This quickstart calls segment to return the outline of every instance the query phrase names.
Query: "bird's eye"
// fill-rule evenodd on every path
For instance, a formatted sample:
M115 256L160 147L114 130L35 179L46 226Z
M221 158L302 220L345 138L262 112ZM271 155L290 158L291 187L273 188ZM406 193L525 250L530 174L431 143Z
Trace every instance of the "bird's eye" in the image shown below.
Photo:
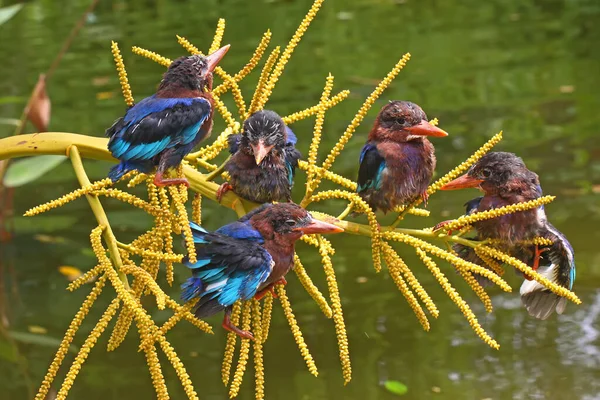
M488 168L484 168L482 171L483 178L484 177L486 178L490 177L491 173L491 170Z
M286 220L285 223L287 226L294 226L296 225L296 221L291 219L288 220Z
M403 125L405 122L405 118L403 117L398 117L400 118L396 118L396 122L401 125Z

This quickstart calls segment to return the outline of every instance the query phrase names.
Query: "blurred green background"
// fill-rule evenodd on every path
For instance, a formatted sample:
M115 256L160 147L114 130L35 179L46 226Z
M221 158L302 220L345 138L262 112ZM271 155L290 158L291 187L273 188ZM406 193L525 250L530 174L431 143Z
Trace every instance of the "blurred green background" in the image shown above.
M335 171L355 179L358 154L377 110L390 98L415 101L451 135L436 141L439 174L459 163L500 129L505 133L498 150L517 152L540 176L545 192L559 196L546 210L552 223L567 235L576 251L577 277L574 288L583 301L582 306L569 305L564 315L541 322L530 318L521 307L518 290L521 280L510 271L506 275L515 292L507 294L491 288L495 312L489 316L448 264L439 263L475 311L482 324L501 344L500 351L490 349L473 333L465 319L407 247L397 248L430 292L442 312L425 334L388 275L373 273L368 240L346 236L332 238L337 251L334 261L342 295L353 364L353 381L343 387L334 330L292 275L288 289L295 312L321 374L317 379L308 374L280 308L275 309L272 335L265 349L268 399L394 399L381 385L388 380L399 380L409 387L405 399L599 399L600 387L600 234L597 228L600 218L600 53L600 3L596 0L327 0L293 57L267 106L284 115L317 103L327 72L336 75L335 90L351 89L351 97L331 111L326 118L322 148L330 148L374 86L406 51L413 57L391 87L384 93L334 166ZM244 66L266 28L272 29L274 45L285 45L311 4L310 0L267 1L101 0L47 86L52 103L51 130L100 136L125 110L110 50L110 40L119 41L136 100L152 94L165 68L130 53L133 44L173 58L184 54L174 35L183 35L204 51L209 47L218 17L228 20L224 41L233 47L221 65L231 73ZM25 210L77 187L69 165L63 164L35 183L15 190L15 238L0 243L1 317L9 330L24 332L38 325L46 330L45 338L61 338L88 289L69 294L64 290L68 282L57 267L68 265L85 271L96 264L87 239L94 222L84 199L35 218L20 217ZM0 29L0 118L18 118L39 73L46 70L89 1L33 0ZM71 391L73 399L154 398L143 355L137 352L137 337L133 333L116 353L105 353L106 337L100 340ZM220 381L220 364L224 342L219 316L209 320L217 330L214 336L205 335L183 322L170 335L202 399L227 399L227 393ZM0 399L26 399L29 386L37 388L58 345L20 342L16 357L7 343L0 342ZM437 194L430 199L431 218L407 218L405 227L424 227L463 213L462 203L477 195L476 191ZM147 229L151 221L115 201L105 200L110 220L123 242ZM203 224L211 230L235 218L234 214L205 203ZM319 286L325 287L317 253L299 245L305 267ZM313 119L292 126L300 139L300 148L306 155ZM113 294L108 289L82 330L88 332ZM105 177L110 163L86 162L92 180ZM172 398L185 398L174 372L165 368ZM252 369L248 369L240 398L253 399ZM258 77L256 71L241 84L248 100ZM178 266L172 296L189 272ZM15 127L0 124L0 137L9 135ZM340 212L342 203L331 202L327 210ZM225 124L217 116L214 131L219 133ZM301 198L304 183L298 181L295 199ZM77 335L75 344L81 345L84 335ZM169 316L156 313L157 321Z

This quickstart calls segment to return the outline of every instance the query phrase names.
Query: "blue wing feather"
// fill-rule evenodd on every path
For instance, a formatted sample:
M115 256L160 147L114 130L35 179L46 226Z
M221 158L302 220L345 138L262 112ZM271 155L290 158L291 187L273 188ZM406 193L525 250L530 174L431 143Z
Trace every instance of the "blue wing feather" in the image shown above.
M359 160L360 163L359 170L357 191L360 192L367 189L380 189L382 184L382 173L386 166L384 158L379 153L375 144L371 143L367 143L362 149Z
M297 142L297 137L291 129L286 124L285 129L285 130L287 138L287 144L291 144L295 145Z

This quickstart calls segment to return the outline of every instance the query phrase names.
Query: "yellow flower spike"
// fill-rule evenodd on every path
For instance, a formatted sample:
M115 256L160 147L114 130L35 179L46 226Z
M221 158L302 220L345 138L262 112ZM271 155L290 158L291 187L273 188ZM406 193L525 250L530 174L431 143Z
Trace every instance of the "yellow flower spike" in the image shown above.
M170 397L166 385L159 358L155 346L153 345L147 348L144 348L144 351L152 382L156 392L158 400L168 400ZM139 321L137 323L140 340L143 340L144 334L144 328Z
M91 191L90 194L93 194L97 196L104 196L117 199L118 200L130 204L143 210L149 214L156 216L163 216L161 210L154 207L149 203L134 195L117 189L110 189L102 188L100 189Z
M504 268L492 258L482 252L482 251L479 247L475 247L474 250L476 254L486 265L488 267L498 275L501 276L505 273Z
M178 190L176 186L170 186L169 190L175 204L178 214L179 225L182 229L188 254L187 255L190 263L194 263L197 261L196 257L196 253L195 246L192 233L189 224L189 220L183 199L182 199ZM169 282L172 283L172 275Z
M111 41L111 49L116 66L119 77L120 84L122 89L122 93L126 104L130 107L134 104L134 99L132 95L131 88L128 81L127 75L122 57L117 42Z
M106 282L107 276L103 274L96 282L93 289L90 292L75 315L68 328L57 350L54 358L49 367L36 396L34 400L42 400L46 399L49 390L64 359L68 352L75 335L89 311L104 287Z
M201 206L202 198L200 193L196 193L192 202L192 221L199 225L201 225Z
M215 70L220 77L224 80L226 85L230 88L236 105L238 109L239 116L243 119L246 115L246 107L242 92L238 84L234 78L224 72L220 72L223 70L218 66Z
M133 45L132 50L134 54L142 56L151 60L165 67L169 67L173 61L156 53Z
M67 290L74 291L92 280L97 276L101 274L102 270L102 265L97 265L83 274L73 281L67 286Z
M493 307L491 299L481 284L479 284L473 275L469 272L459 268L458 271L467 283L473 290L482 302L486 310L486 312L491 313L493 312Z
M225 19L221 17L218 21L216 31L214 36L213 41L209 49L208 54L211 54L219 49L221 46L222 39L224 35L225 27Z
M303 160L299 160L299 168L305 171L310 171L308 170L312 168L316 174L324 178L345 188L355 192L357 188L357 184L351 180L340 175L334 173L330 171L322 169L321 167L315 166L310 166L308 162Z
M262 333L260 341L264 344L267 340L270 329L271 318L272 316L273 299L274 299L273 295L269 292L264 298L263 303L263 312L261 320L262 322L262 326L261 333Z
M141 255L145 258L167 262L172 262L182 263L183 255L178 254L166 253L135 247L132 245L119 244L120 247L124 248L133 254Z
M327 110L335 106L345 99L349 96L350 92L349 90L344 90L322 103L316 105L289 115L282 118L284 122L288 125L293 123L307 118L318 113L322 109Z
M30 209L24 213L24 216L34 216L52 209L60 207L78 198L102 188L112 185L114 183L108 178L95 182L91 185L73 191L54 200L37 206Z
M249 357L250 345L250 339L241 338L240 352L238 362L229 390L229 398L235 398L239 393L240 387L242 383L243 377L246 370L247 362ZM242 321L241 330L250 331L252 310L251 301L243 303L242 316Z
M131 265L122 267L122 271L127 274L132 274L146 285L154 295L156 299L158 310L164 310L166 301L166 295L160 287L148 273L148 272L134 265Z
M543 276L521 261L498 250L487 246L477 246L478 249L481 253L494 258L512 266L521 271L551 291L559 296L564 297L576 304L581 304L581 300L571 291L554 283Z
M168 341L162 336L159 337L159 342L162 349L174 368L181 382L188 399L193 400L198 400L198 396L194 389L190 378L183 364L175 351Z
M410 53L406 53L398 62L381 82L377 86L365 101L351 122L344 133L330 152L322 167L327 170L330 169L337 156L341 153L345 146L352 136L357 127L358 127L376 100L391 83L410 59Z
M225 347L223 363L222 362L221 375L223 384L227 386L229 382L234 353L237 339L237 335L230 331L227 335L227 339ZM241 314L242 308L242 303L238 300L233 306L231 317L231 322L236 326L238 326Z
M352 377L352 372L349 351L347 334L342 309L340 296L334 269L329 253L332 246L327 240L319 235L319 241L320 245L319 252L322 258L322 262L329 290L332 311L340 355L340 359L342 367L342 375L344 380L344 384L348 384Z
M468 215L462 216L451 222L443 226L443 231L450 231L462 228L465 225L470 225L476 222L499 217L504 215L527 210L534 209L551 202L555 199L555 196L544 196L533 200L509 205L485 211L476 212Z
M407 213L417 216L427 217L430 216L430 211L425 209L417 208L412 207L408 209ZM392 210L395 212L402 213L408 206L400 206Z
M274 88L294 50L299 43L307 29L319 10L324 0L315 0L310 9L302 21L280 57L271 75L259 102L257 109L262 109L267 102Z
M81 368L98 339L104 331L115 314L121 301L116 297L111 303L90 333L79 351L65 378L61 387L56 396L56 400L65 400L71 387Z
M390 239L402 242L416 248L420 249L449 262L457 267L479 274L487 278L498 286L503 290L510 293L512 289L505 280L486 268L467 261L449 252L427 242L409 235L401 233L388 231L383 233L382 236L385 239Z
M259 44L255 50L253 55L249 61L234 77L235 81L239 82L244 78L257 66L259 62L262 58L269 44L272 35L270 30L267 30L263 35Z
M148 175L143 173L140 173L136 175L127 183L127 187L129 188L132 188L146 181L148 177Z
M430 195L438 190L447 183L457 177L468 169L502 140L502 130L499 133L495 135L483 145L465 161L460 164L452 170L439 179L428 188L427 193Z
M307 161L309 165L316 165L318 149L321 141L321 136L325 115L326 109L322 107L317 113L316 119L313 131L313 137L309 149ZM319 104L324 104L329 97L333 88L334 79L333 75L329 74L326 81L320 100ZM307 179L307 196L310 196L311 192L310 190L311 186L310 184L315 175L314 170L308 170Z
M264 371L263 348L263 344L260 338L262 338L262 332L261 309L259 301L255 299L252 299L252 330L256 340L253 342L255 377L255 400L264 400L264 392L265 376Z
M540 246L551 246L553 243L553 241L549 239L542 237L536 237L532 239L532 244Z
M107 346L107 352L115 351L122 343L124 341L133 320L133 314L130 310L122 308L117 320L117 321L111 333ZM142 291L138 282L134 282L133 288L140 292Z
M332 311L327 301L318 288L314 284L312 280L306 271L299 258L296 253L294 256L294 271L304 288L315 301L322 311L327 318L332 318Z
M176 35L179 44L186 50L191 54L201 54L200 50L195 46L190 43L185 37L182 37L178 35Z
M313 358L305 342L301 331L298 325L285 289L284 285L278 284L276 287L276 291L286 318L290 327L290 328L301 354L305 361L309 371L313 376L318 376L318 371Z
M435 126L436 126L440 123L439 122L438 118L433 118L433 119L429 121L429 123Z
M213 94L213 97L215 108L222 116L225 121L229 127L234 127L236 123L236 122L231 113L227 108L224 102L217 96Z
M500 346L494 339L489 336L479 323L475 315L467 304L451 285L445 275L440 271L435 262L420 248L416 248L416 251L425 266L430 270L444 290L453 301L459 308L469 323L476 334L487 344L491 347L498 350Z
M402 274L412 290L416 293L421 301L426 307L429 313L436 319L439 315L439 311L437 307L426 290L422 286L410 269L403 260L391 246L387 242L383 242L382 249L384 253L389 258L391 262ZM390 264L387 260L388 267Z
M388 271L394 282L412 309L415 315L425 331L430 331L430 325L427 317L421 306L403 278L402 277L400 266L395 261L391 254L391 248L389 245L383 248L384 259L388 267Z
M280 53L280 47L278 46L273 49L268 58L261 72L259 79L252 98L246 119L253 113L259 110L259 104L261 100L261 97L268 82L269 75ZM284 120L287 125L289 123Z

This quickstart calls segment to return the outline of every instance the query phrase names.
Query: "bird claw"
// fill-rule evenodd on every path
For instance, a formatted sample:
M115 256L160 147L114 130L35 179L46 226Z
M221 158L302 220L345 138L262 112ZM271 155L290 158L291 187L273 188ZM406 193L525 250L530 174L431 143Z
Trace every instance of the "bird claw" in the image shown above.
M421 197L424 204L424 207L427 207L428 203L429 193L428 195L427 191L426 191L421 194Z
M228 314L226 314L223 320L222 325L223 328L228 331L234 333L244 339L255 340L254 336L253 335L250 331L243 330L234 325L231 321Z
M441 229L445 226L454 221L450 220L447 220L439 223L434 226L433 231L435 232ZM448 230L447 233L448 235L452 235L453 230Z
M544 248L540 249L538 245L535 246L534 256L534 260L533 264L531 268L536 272L539 267L539 265L542 253L543 253L549 250L549 248ZM533 280L533 277L526 274L523 276L529 281Z
M228 182L224 182L226 183L221 184L216 193L216 198L219 203L221 202L222 198L228 191L233 190L233 188Z
M155 176L154 180L154 184L159 187L182 184L189 188L191 186L186 178L181 178L163 179L163 175L161 173L157 173Z

